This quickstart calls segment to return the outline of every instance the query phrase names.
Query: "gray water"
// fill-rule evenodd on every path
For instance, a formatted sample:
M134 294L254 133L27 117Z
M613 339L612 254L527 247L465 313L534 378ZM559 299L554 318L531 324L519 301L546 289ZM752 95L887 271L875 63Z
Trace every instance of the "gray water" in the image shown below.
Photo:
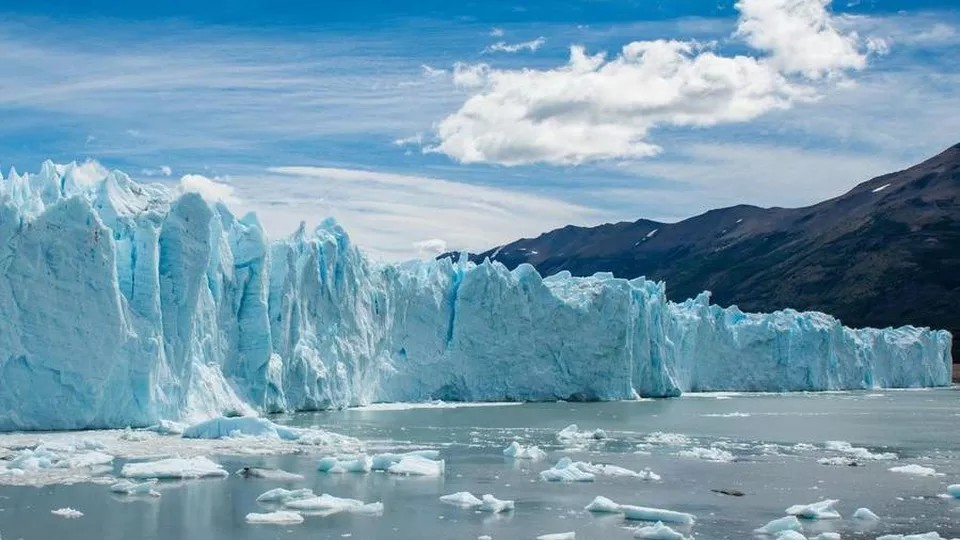
M383 411L342 411L282 416L273 420L299 426L317 426L364 439L370 451L423 447L438 448L448 464L443 478L408 478L379 473L363 475L325 475L315 471L316 457L292 456L255 457L215 456L230 472L246 465L278 467L307 476L305 481L286 484L237 476L162 485L162 499L115 497L102 485L84 484L43 487L0 487L0 533L4 539L280 539L473 539L486 534L497 540L532 539L541 534L576 530L578 540L632 539L631 523L616 515L591 515L582 508L599 494L625 504L664 508L696 514L698 523L685 531L700 539L753 538L752 530L782 515L788 505L840 498L838 509L846 518L858 507L868 507L883 518L876 524L863 524L850 519L805 523L805 535L834 530L849 538L874 538L882 534L938 531L943 537L960 537L960 500L942 498L946 485L960 482L960 393L953 389L925 391L702 397L618 403L548 403L501 407ZM270 511L254 501L261 492L278 487L310 487L316 492L384 503L383 516L337 515L326 517L308 516L302 525L248 525L245 514ZM564 457L637 469L649 467L664 479L656 484L629 478L598 477L596 483L564 484L542 482L537 474ZM857 467L819 465L817 458L839 455L822 447L827 440L842 440L877 451L898 453L898 461L861 461ZM438 497L458 490L516 500L515 512L497 515L482 514L442 504ZM590 430L602 428L609 438L578 450L565 451L554 435L571 422ZM551 454L542 462L518 462L502 457L502 449L513 440L539 445ZM674 455L683 448L718 446L736 455L736 462L711 462ZM683 434L692 439L686 446L644 445L644 437L655 431ZM917 477L888 471L889 467L914 463L932 467L945 476ZM50 514L50 510L66 506L83 510L84 517L70 521ZM712 488L743 491L742 498L718 494ZM816 444L817 449L795 449L797 443Z

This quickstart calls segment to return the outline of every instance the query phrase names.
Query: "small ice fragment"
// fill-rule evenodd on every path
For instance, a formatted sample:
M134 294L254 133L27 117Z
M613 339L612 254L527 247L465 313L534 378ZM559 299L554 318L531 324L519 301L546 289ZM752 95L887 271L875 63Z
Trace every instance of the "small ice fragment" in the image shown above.
M835 466L858 466L859 464L854 458L843 456L835 456L831 457L826 457L818 459L817 462L822 465Z
M934 531L932 532L922 533L907 535L896 534L892 535L885 535L877 538L876 540L945 540L938 534L940 533Z
M641 527L634 531L634 537L639 539L652 540L685 540L685 537L680 533L672 529L668 526L658 521L653 525Z
M730 452L714 447L706 448L696 447L690 449L677 452L677 456L698 459L709 461L720 462L731 462L735 460L735 456Z
M284 503L284 506L295 510L308 511L315 511L327 514L327 515L340 512L367 514L373 514L382 513L383 509L382 503L378 502L369 504L355 499L343 498L335 497L327 494L323 494L318 497L314 497L301 499L292 500Z
M189 426L186 424L168 420L160 420L158 424L147 427L146 430L155 432L164 435L181 435Z
M840 519L840 514L833 508L839 500L827 499L819 502L803 505L794 505L786 509L785 513L802 518L811 520L830 519Z
M937 473L935 469L915 464L900 466L888 468L888 471L918 476L932 477L935 476L943 476L943 473Z
M597 513L620 513L620 505L612 500L602 496L597 496L592 502L585 507L585 510Z
M866 521L878 521L880 518L873 512L867 508L859 508L854 512L853 517L854 519Z
M787 530L777 534L776 536L776 540L808 540L801 532L791 530Z
M229 475L220 465L203 456L199 456L190 459L178 458L168 458L150 462L128 463L121 470L121 475L128 478L139 478L143 479L156 478L181 478L224 477Z
M605 431L601 429L594 430L593 432L585 431L580 431L577 424L571 424L558 432L556 436L560 443L570 446L575 445L580 445L592 441L602 440L607 438Z
M79 511L69 507L66 507L55 510L51 510L51 514L70 519L74 519L82 517L84 514Z
M160 498L161 494L152 488L159 482L155 477L141 482L135 482L128 480L122 480L110 486L110 492L132 495L147 495Z
M796 516L791 515L770 521L762 527L754 530L756 534L776 535L782 532L790 530L795 531L802 531L802 525Z
M669 523L676 523L685 525L689 525L693 524L696 518L692 514L654 508L626 505L621 505L620 509L624 514L625 518L629 520L637 520L655 522L659 521Z
M358 455L345 458L331 457L325 457L320 460L317 467L319 471L333 474L352 473L366 473L372 470L373 459L366 455Z
M595 480L595 475L584 471L577 467L570 458L564 457L555 465L550 469L540 472L540 478L546 481L561 482L591 482Z
M302 515L297 512L279 510L268 513L248 513L245 520L250 523L263 524L273 524L286 525L303 523L304 519Z
M371 470L380 471L386 471L392 465L399 462L405 457L410 456L416 456L431 460L435 460L439 459L439 451L435 450L418 450L405 453L385 453L372 456Z
M285 503L289 501L315 497L315 493L310 489L305 488L294 490L289 490L281 488L276 488L263 493L255 501L265 503Z
M841 534L834 532L823 532L812 538L811 540L841 540Z
M947 488L947 493L952 496L956 498L960 498L960 484L952 484L954 485L949 485Z
M546 457L547 453L538 447L533 445L526 447L520 445L517 441L513 441L507 448L503 450L503 454L507 457L518 459L523 459L538 460Z
M484 503L470 492L463 491L439 497L441 502L466 508L478 507Z
M562 533L558 533L546 534L536 537L536 540L576 540L576 536L575 532L566 532Z
M513 500L502 500L496 499L492 494L485 494L482 498L482 504L479 509L482 511L494 513L499 513L513 510L515 505Z
M239 476L250 478L256 478L275 481L297 481L305 479L303 475L292 473L279 469L252 467L247 466L242 468L235 473Z
M412 476L425 476L438 477L444 475L445 465L444 459L435 461L427 458L416 455L408 455L386 468L388 473L399 475Z

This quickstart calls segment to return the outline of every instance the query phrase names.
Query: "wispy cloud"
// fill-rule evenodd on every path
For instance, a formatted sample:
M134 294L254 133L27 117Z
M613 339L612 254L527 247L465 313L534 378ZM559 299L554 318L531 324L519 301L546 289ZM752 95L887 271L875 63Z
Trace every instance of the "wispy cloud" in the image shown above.
M525 50L527 51L534 52L544 45L547 40L542 36L533 40L511 44L503 41L500 41L486 47L482 52L486 54L501 52L506 53L517 53Z

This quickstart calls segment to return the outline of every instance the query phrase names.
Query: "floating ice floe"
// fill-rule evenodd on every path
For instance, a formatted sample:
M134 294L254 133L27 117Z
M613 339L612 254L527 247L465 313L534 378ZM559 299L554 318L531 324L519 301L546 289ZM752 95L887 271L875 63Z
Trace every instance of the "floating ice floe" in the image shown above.
M593 431L580 431L578 424L571 424L559 431L556 436L559 442L566 446L576 446L595 441L606 439L608 435L601 429L597 429Z
M823 532L811 538L810 540L841 540L841 534L834 532Z
M616 477L624 477L637 478L649 481L659 481L661 477L648 469L636 471L613 465L597 464L579 461L575 462L568 457L563 457L551 468L541 472L540 476L544 481L565 482L593 482L597 475Z
M659 521L653 525L641 527L634 530L634 537L639 539L652 540L686 540L685 536Z
M261 417L249 416L240 417L219 417L192 425L185 429L182 434L184 438L209 439L235 438L248 437L281 441L294 441L312 445L327 446L342 446L352 443L359 446L359 441L353 438L322 430L298 428L280 425Z
M895 460L899 458L896 453L888 452L883 452L875 453L866 448L853 446L852 444L846 441L828 441L823 445L826 450L843 453L857 459L871 461Z
M785 510L786 514L805 519L814 520L839 519L842 517L833 507L840 501L831 499L828 499L814 503L795 505L791 506Z
M768 535L777 535L785 531L802 531L802 525L796 516L792 515L773 520L761 527L754 530L754 533Z
M245 518L248 523L261 524L271 524L286 525L303 523L304 519L300 513L291 511L278 510L273 512L265 513L248 513Z
M479 498L475 497L472 493L464 491L446 495L440 497L439 500L444 503L465 508L479 507L483 503Z
M707 448L699 447L689 449L680 451L675 454L681 457L700 459L706 461L723 462L731 462L735 460L735 456L731 452L714 447Z
M938 476L945 476L941 473L938 473L935 469L915 464L900 466L888 468L889 471L903 474L907 474L917 476L931 477Z
M318 464L318 471L333 474L356 473L366 473L372 471L373 459L364 454L354 456L328 457L322 458Z
M554 533L541 535L536 537L536 540L576 540L576 536L575 532L570 531L572 532Z
M692 525L696 519L694 515L687 513L655 508L629 505L620 505L620 509L626 519L643 521L673 523L685 525Z
M808 540L803 534L798 531L789 530L776 534L776 540Z
M938 532L932 531L932 532L912 534L908 535L897 534L880 536L875 540L947 540L940 536Z
M501 500L496 498L490 494L486 494L482 496L482 503L478 509L482 511L494 513L499 513L514 510L515 504L513 500Z
M430 460L439 460L439 450L427 449L424 450L417 450L404 453L383 453L372 456L371 461L371 470L380 471L385 471L391 466L399 462L404 458L414 456L424 458Z
M652 432L643 438L646 443L665 446L685 446L691 444L691 439L685 435L676 433Z
M235 474L247 478L255 478L274 481L287 482L303 480L304 476L299 474L293 473L279 469L270 468L252 467L247 466L238 470Z
M852 517L857 520L866 521L878 521L880 518L873 512L867 508L858 508L854 513Z
M621 505L603 496L596 496L594 500L585 507L585 510L596 513L621 513L620 506Z
M315 493L311 489L303 488L304 489L289 490L281 488L276 488L263 493L255 501L265 503L276 503L283 504L290 501L316 497Z
M164 435L181 435L190 426L187 424L169 420L160 420L158 423L145 428L146 430L158 433Z
M70 519L74 519L82 517L84 514L81 512L70 507L66 507L50 511L51 514Z
M525 447L521 445L516 441L513 441L503 452L504 456L511 458L518 459L540 460L547 457L547 453L538 447L533 445Z
M960 499L960 484L954 484L947 487L947 494L956 498Z
M382 502L368 503L354 499L334 497L328 494L323 494L319 496L291 500L284 503L285 508L301 511L321 514L325 516L343 512L370 515L380 514L384 511Z
M416 455L408 455L386 468L386 471L392 474L406 476L419 476L438 477L443 475L445 470L445 460L434 460L424 457Z
M191 458L168 458L155 461L132 463L125 464L121 470L121 477L148 479L153 478L176 479L190 479L208 477L225 477L229 474L217 463L203 456L199 456Z
M110 492L129 495L145 495L155 497L161 497L160 493L154 489L159 480L155 478L151 478L141 482L135 482L128 480L122 480L111 485Z
M151 431L139 430L133 430L128 426L119 437L122 440L140 442L148 440L157 436L157 434Z
M844 456L835 456L820 458L816 462L822 465L835 466L857 466L859 463L856 458Z

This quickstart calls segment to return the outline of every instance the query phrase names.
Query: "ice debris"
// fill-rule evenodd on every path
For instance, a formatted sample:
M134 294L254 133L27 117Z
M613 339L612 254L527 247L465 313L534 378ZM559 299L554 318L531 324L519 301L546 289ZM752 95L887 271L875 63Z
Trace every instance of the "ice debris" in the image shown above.
M82 517L84 514L81 512L70 507L66 507L50 511L51 514L70 519L74 519Z
M840 501L831 499L826 499L815 503L794 505L785 510L786 514L805 519L813 520L840 519L840 515L833 507Z
M439 451L430 449L424 450L417 450L404 453L383 453L372 456L371 461L371 469L377 471L384 471L388 470L390 466L400 462L404 457L418 457L435 461L439 459Z
M677 452L678 456L682 457L699 459L707 461L720 462L733 462L736 458L731 452L715 447L705 448L699 447L688 449Z
M932 531L932 532L912 534L907 535L897 534L880 536L875 540L947 540L940 536L938 532Z
M121 480L115 483L110 486L110 492L129 495L146 495L154 497L161 497L160 493L154 489L159 480L155 478L151 478L141 482L135 482L128 480Z
M317 467L318 471L332 474L353 473L366 473L372 471L372 459L366 455L357 455L359 456L339 457L325 457L320 460Z
M888 468L889 471L904 474L929 477L940 476L945 476L941 473L938 473L935 469L915 464L900 466Z
M471 493L466 491L445 495L440 497L439 500L444 503L465 508L479 507L482 503L482 501Z
M576 536L575 532L570 531L572 532L555 533L540 535L536 537L536 540L576 540Z
M309 498L316 497L315 493L310 489L305 488L293 490L289 490L281 488L275 488L261 494L255 501L265 503L274 503L283 504L290 501Z
M359 441L353 438L321 430L298 428L280 425L263 418L251 416L243 417L218 417L187 427L182 434L183 438L214 439L249 437L281 441L294 441L308 444L324 446L339 446L352 445L359 446Z
M917 328L851 330L829 315L786 310L761 315L710 304L709 292L680 303L668 301L665 284L643 279L623 280L606 273L581 278L562 273L544 278L529 264L509 270L500 263L445 259L399 264L370 261L351 241L344 229L332 219L271 243L256 215L237 217L224 204L159 184L141 184L118 170L44 162L38 174L11 174L0 180L0 241L4 270L0 277L0 346L6 360L0 390L0 431L117 428L157 425L161 419L196 421L225 415L335 408L379 402L456 401L537 401L561 399L615 400L675 396L694 388L705 391L782 391L950 385L950 333Z
M576 446L585 444L590 442L599 441L607 438L605 431L601 429L597 429L593 431L580 431L579 427L575 424L571 424L559 431L556 436L559 442L567 446Z
M864 521L878 521L880 518L873 512L867 508L858 508L852 516L854 519Z
M257 524L271 524L286 525L303 523L304 519L300 513L291 511L278 510L273 512L265 513L248 513L245 518L247 522Z
M626 519L643 521L673 523L685 525L692 525L695 521L695 516L691 514L662 509L629 505L620 505L620 509Z
M608 498L601 496L596 496L594 500L585 507L585 510L596 513L621 513L620 504L617 503Z
M647 540L686 540L685 536L659 521L652 525L636 528L633 535L635 538Z
M391 465L385 469L391 474L407 476L419 476L438 477L444 475L445 465L444 460L433 460L417 455L408 455Z
M383 506L382 502L367 503L354 499L337 497L327 494L322 494L318 496L290 500L283 503L284 507L304 512L318 513L326 516L336 513L354 513L371 515L383 513Z
M841 534L834 532L823 532L811 538L810 540L841 540Z
M787 531L803 531L802 525L796 516L791 515L773 520L761 527L754 530L754 533L768 535L777 535L782 532Z
M538 447L533 445L529 446L522 446L517 441L513 441L503 452L504 456L511 458L518 459L539 460L546 457L547 453Z
M853 458L866 461L894 460L898 459L898 454L890 452L875 452L863 447L857 447L846 441L828 441L824 444L824 448L828 450L845 454Z
M807 538L801 533L797 531L791 530L787 530L781 532L776 535L776 540L807 540Z
M172 479L190 479L208 477L225 477L229 474L218 464L203 456L199 456L191 458L168 458L155 461L128 463L121 468L121 477L147 479L153 478Z
M593 482L598 475L604 476L637 478L648 481L660 481L661 477L649 469L637 471L614 465L604 464L596 464L580 461L574 462L568 457L563 457L553 467L540 473L541 480L557 482Z
M247 478L255 478L274 481L287 482L303 480L304 476L299 474L293 473L279 469L245 466L237 471L235 474Z
M513 500L501 500L496 498L490 494L486 494L482 496L482 503L479 508L480 511L495 513L499 513L514 510L515 505Z

